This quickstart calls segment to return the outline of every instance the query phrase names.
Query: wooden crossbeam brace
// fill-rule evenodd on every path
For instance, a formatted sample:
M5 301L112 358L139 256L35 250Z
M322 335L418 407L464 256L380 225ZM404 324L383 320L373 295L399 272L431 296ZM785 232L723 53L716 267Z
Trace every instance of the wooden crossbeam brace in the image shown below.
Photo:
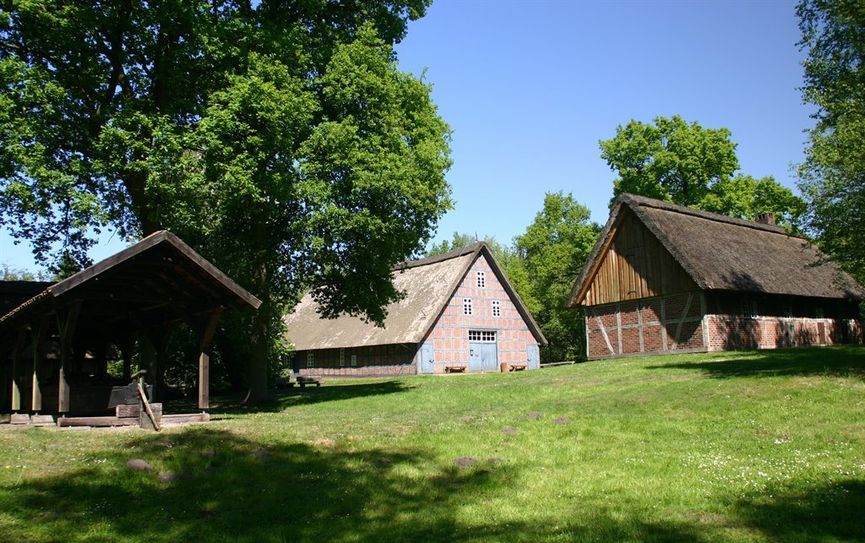
M605 342L610 354L616 354L606 330L600 317L593 308L589 308L596 320L604 338Z

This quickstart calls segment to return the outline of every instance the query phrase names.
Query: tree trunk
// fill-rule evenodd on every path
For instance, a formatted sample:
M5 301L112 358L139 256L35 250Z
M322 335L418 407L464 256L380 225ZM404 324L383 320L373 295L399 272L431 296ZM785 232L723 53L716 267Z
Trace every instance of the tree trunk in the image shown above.
M250 335L251 355L249 361L248 374L249 388L247 403L260 403L269 399L268 380L268 356L270 352L270 334L271 330L273 305L270 299L270 269L265 261L257 266L256 288L257 294L263 302L252 317ZM258 224L258 239L265 239L263 225Z
M269 304L265 301L252 318L250 339L251 351L248 369L249 392L247 402L252 404L261 403L269 399L268 378L269 330L270 325Z

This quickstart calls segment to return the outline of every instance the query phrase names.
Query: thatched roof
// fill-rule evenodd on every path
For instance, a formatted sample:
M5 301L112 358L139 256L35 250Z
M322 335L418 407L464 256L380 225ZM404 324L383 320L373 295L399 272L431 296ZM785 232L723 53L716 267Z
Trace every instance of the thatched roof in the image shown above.
M858 300L865 298L865 290L807 240L791 235L781 227L733 218L630 194L620 196L584 270L572 293L571 306L582 302L606 247L610 236L615 234L615 225L626 209L631 211L663 245L701 289L719 290Z
M394 344L411 344L420 343L432 328L477 258L485 256L495 274L525 320L530 330L542 345L547 344L544 336L501 270L485 243L477 242L463 248L433 257L402 263L393 269L393 282L397 290L405 293L404 298L388 305L384 327L379 327L358 317L343 315L335 319L324 319L319 312L319 305L309 293L301 300L292 313L284 317L287 338L292 342L297 350L308 350Z

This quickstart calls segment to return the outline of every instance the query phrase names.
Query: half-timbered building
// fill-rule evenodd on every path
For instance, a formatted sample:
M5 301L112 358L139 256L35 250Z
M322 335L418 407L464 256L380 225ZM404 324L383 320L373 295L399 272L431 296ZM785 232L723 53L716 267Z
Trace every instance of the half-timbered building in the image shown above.
M597 358L648 353L703 351L862 342L859 304L865 295L863 288L805 239L791 235L769 216L753 222L684 207L657 200L627 194L620 197L572 293L570 305L585 307L588 358Z
M392 270L394 285L404 295L402 299L389 305L385 322L381 327L357 317L344 315L334 319L322 318L312 295L305 296L292 313L284 318L288 339L294 346L294 365L301 375L331 375L356 376L428 373L500 371L504 363L506 368L539 368L539 346L547 344L544 336L499 266L485 242L478 242L464 248L433 257L403 263Z

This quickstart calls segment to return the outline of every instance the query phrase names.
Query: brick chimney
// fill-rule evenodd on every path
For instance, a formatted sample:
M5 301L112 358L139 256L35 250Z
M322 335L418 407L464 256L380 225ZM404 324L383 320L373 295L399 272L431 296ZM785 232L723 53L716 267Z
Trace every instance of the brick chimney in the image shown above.
M774 213L761 213L757 215L756 222L768 225L776 225L776 219Z

